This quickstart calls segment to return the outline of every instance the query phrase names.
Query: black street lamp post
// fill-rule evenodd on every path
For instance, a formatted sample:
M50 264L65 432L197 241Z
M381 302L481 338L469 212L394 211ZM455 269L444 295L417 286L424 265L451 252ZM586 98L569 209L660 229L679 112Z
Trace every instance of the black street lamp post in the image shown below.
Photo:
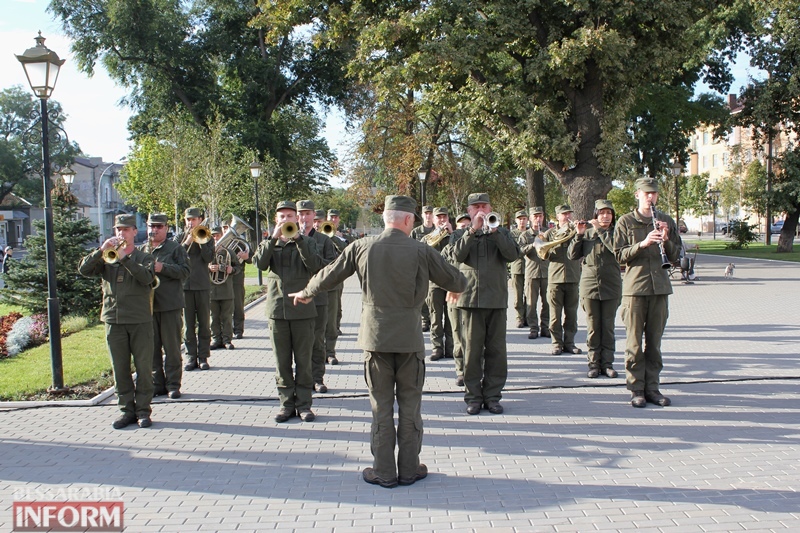
M420 210L425 204L425 185L428 172L425 168L421 168L418 172L418 176L421 186L421 203Z
M16 56L22 65L35 96L40 99L41 109L42 152L43 167L42 171L44 194L45 228L48 293L47 301L51 362L53 381L51 392L65 392L63 377L62 350L60 331L60 313L57 292L53 219L51 191L48 115L47 102L55 86L60 68L65 61L60 59L56 53L44 46L45 39L40 33L35 39L37 45Z
M713 234L713 239L716 240L716 215L717 207L720 196L720 190L713 189L708 191L708 196L710 201L712 205L712 212Z
M259 204L258 187L258 180L260 176L262 168L261 164L255 159L250 166L250 173L254 180L255 206L255 216L256 250L259 247L262 234L260 226ZM258 285L260 286L263 284L262 271L257 268Z

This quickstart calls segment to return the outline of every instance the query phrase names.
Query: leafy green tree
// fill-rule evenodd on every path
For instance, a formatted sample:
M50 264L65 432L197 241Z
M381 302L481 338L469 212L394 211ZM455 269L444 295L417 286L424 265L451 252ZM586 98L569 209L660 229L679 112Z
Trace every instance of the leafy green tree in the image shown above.
M356 43L357 49L348 71L373 89L381 102L407 90L418 90L433 104L457 109L460 120L473 132L484 131L491 139L494 153L507 153L526 175L542 165L558 178L579 216L590 214L595 199L606 196L619 165L636 88L648 85L671 85L686 72L697 72L705 64L715 73L724 62L723 53L709 57L707 50L726 44L737 27L740 5L717 1L672 0L653 3L605 1L589 2L530 2L526 0L433 0L429 2L320 2L309 5L301 0L261 3L266 18L281 31L311 22L320 42ZM544 202L544 191L534 197Z
M97 279L86 278L78 274L77 268L90 243L96 242L99 236L97 229L88 218L76 218L78 199L59 180L53 188L53 211L57 290L61 315L81 315L93 318L99 317L102 293ZM33 313L46 313L48 288L44 220L33 221L37 233L26 238L25 244L28 254L22 259L14 262L5 278L6 289L0 293L0 300L19 305Z
M284 182L275 189L285 191L314 188L332 156L316 157L321 151L310 143L323 144L318 125L310 126L314 100L328 105L343 101L348 83L342 73L348 51L321 45L307 38L307 32L274 33L258 22L259 9L255 2L220 0L51 0L50 9L61 22L65 32L73 41L73 50L80 69L90 75L100 62L113 79L131 91L126 101L136 112L130 125L134 138L146 134L154 135L177 106L200 128L207 128L220 118L232 138L263 160L273 158L280 168L272 178Z
M797 135L800 131L800 108L797 104L800 87L800 28L797 21L800 10L800 0L762 0L753 3L756 22L748 43L752 66L769 73L767 79L753 82L744 89L742 96L744 108L737 118L740 124L753 128L757 139L764 143L769 136L775 138L780 130ZM778 171L773 195L767 199L771 206L787 213L776 252L790 252L793 248L793 242L800 216L800 182L795 182L800 176L796 169L797 155L791 150L783 154L775 166ZM755 202L754 191L750 191L749 201Z
M744 205L748 207L760 217L765 216L767 204L766 185L766 170L763 164L759 160L754 160L747 166L742 191L742 200Z
M34 98L30 90L25 90L20 86L14 86L0 91L0 201L12 191L29 201L39 203L42 199L43 192L41 174L42 162L40 109L39 101ZM51 164L56 168L66 165L80 150L76 143L68 143L59 134L59 129L63 128L66 118L59 103L51 99L48 104L51 121L50 132Z

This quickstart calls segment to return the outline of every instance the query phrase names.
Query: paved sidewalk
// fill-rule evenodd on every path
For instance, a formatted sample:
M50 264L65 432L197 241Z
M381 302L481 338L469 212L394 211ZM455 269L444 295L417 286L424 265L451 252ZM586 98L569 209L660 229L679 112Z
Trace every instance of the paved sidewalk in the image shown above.
M328 367L326 381L332 392L314 397L317 422L276 424L272 419L277 407L273 362L262 305L248 311L245 335L234 351L212 351L212 370L186 373L181 400L155 403L152 429L110 429L117 412L113 405L0 410L0 531L11 530L11 502L21 499L56 499L70 490L107 491L124 502L126 531L441 531L768 531L800 528L800 367L797 298L800 293L800 264L738 260L734 279L723 279L726 258L700 255L695 285L676 284L664 344L663 392L673 398L673 407L630 408L623 378L587 380L585 356L550 356L549 339L527 340L527 331L508 325L509 378L503 400L506 414L467 416L450 359L428 363L423 412L426 432L421 457L432 473L414 486L387 490L361 482L360 471L371 464L369 445L370 410L356 337L360 309L357 279L347 281L339 366ZM623 370L624 330L618 320L617 369ZM585 328L581 323L578 340L585 341Z

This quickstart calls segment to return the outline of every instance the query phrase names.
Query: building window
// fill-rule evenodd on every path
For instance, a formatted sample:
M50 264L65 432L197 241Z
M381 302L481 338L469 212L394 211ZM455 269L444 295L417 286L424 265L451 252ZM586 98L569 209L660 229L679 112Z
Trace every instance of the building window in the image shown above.
M704 169L708 168L708 157L704 155L703 157L702 155L702 160L701 169L705 170Z
M718 166L718 156L717 154L713 154L712 157L712 166L713 168L717 168Z
M710 136L708 132L703 132L703 145L707 145L709 144Z
M724 154L723 152L723 166L724 168L728 168L729 166L729 155L726 151Z

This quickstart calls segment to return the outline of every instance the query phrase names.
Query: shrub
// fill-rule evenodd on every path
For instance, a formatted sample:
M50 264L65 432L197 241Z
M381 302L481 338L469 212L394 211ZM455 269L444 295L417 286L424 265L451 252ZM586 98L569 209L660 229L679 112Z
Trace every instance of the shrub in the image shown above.
M21 313L17 312L13 312L0 318L0 357L8 357L7 342L7 336L17 322L23 318Z
M88 317L75 315L63 317L61 321L61 329L62 337L64 337L85 329L91 325L91 323Z
M735 220L730 222L730 235L734 241L726 244L726 248L739 250L747 247L749 243L757 241L759 239L759 235L755 232L756 226L741 220Z

